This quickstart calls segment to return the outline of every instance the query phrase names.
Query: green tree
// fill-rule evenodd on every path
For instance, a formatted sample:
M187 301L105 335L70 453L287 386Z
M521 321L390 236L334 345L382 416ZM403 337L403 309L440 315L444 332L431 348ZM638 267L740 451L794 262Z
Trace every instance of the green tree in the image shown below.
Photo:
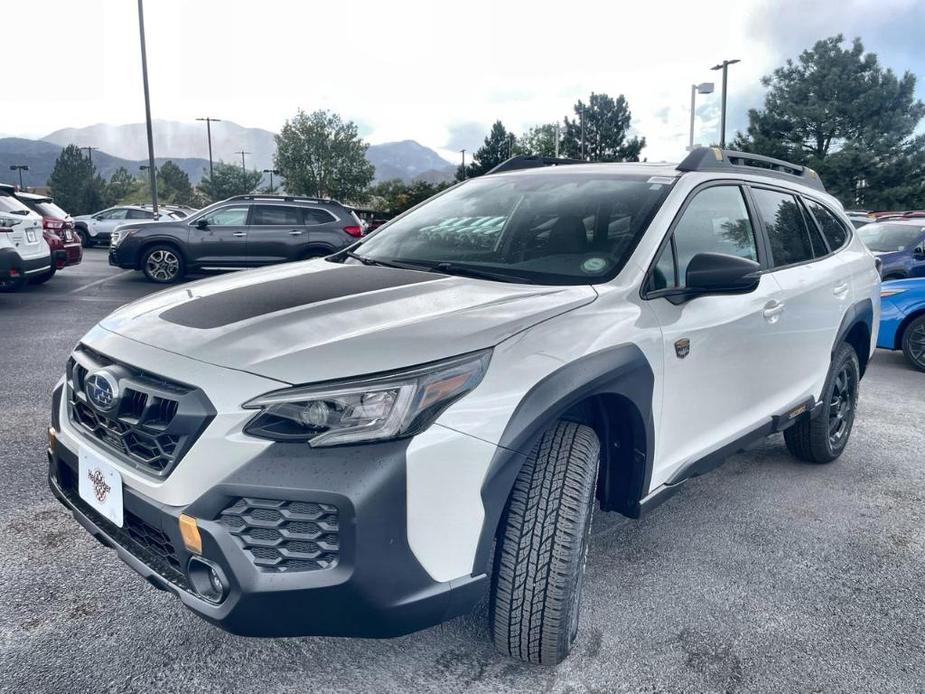
M219 162L214 165L214 176L204 175L198 189L213 202L218 201L237 195L249 194L255 190L262 178L262 173L256 170L248 171L240 166Z
M157 170L157 184L159 200L167 203L189 205L193 200L193 189L188 174L169 159Z
M124 167L120 167L112 173L109 183L106 188L107 205L113 205L118 203L129 202L129 198L138 198L140 185L138 180Z
M106 184L91 162L76 145L69 145L62 150L56 161L52 172L48 180L48 184L59 205L73 215L92 213L105 206L106 198Z
M499 119L493 125L489 133L485 138L482 146L474 153L472 162L466 166L465 172L461 164L457 167L456 176L456 181L483 175L499 164L511 157L520 153L517 143L517 139L514 133L507 130Z
M531 127L524 134L519 137L517 142L519 153L537 156L554 157L556 154L556 140L558 133L557 123L548 123Z
M409 184L399 179L392 179L380 182L370 188L368 192L370 204L392 215L397 215L444 190L451 184L447 182L432 183L419 179Z
M561 147L561 151L570 158L604 162L638 161L641 150L646 146L645 138L632 137L628 138L632 118L628 103L622 94L615 99L605 94L591 93L588 105L580 100L574 106L575 120L564 119L565 130ZM584 144L584 152L582 156L582 140Z
M344 122L338 114L322 110L308 114L300 109L294 118L285 122L279 134L275 136L277 149L274 155L275 168L279 170L287 191L293 194L335 198L346 201L360 199L373 178L375 169L365 156L368 145L359 137L356 124L351 121Z
M915 129L925 115L925 104L915 99L916 77L908 71L900 77L880 65L876 54L865 53L861 39L856 39L846 47L842 34L818 41L795 60L790 60L761 81L768 90L763 109L750 109L748 131L737 135L734 147L747 151L776 157L813 168L820 174L827 188L847 206L859 205L876 209L912 208L925 206L925 135L915 135Z

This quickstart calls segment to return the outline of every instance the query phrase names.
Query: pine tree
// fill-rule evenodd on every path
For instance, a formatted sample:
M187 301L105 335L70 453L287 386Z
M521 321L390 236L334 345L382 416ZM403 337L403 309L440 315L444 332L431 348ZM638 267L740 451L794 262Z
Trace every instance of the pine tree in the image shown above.
M639 161L640 152L646 146L645 138L627 137L631 124L632 117L626 98L620 94L615 100L606 94L591 93L588 105L580 100L574 106L575 119L571 120L566 117L564 121L565 131L561 148L565 155L571 158L604 162Z
M463 180L463 178L471 178L483 175L499 164L520 152L517 146L517 139L513 132L509 132L499 119L493 125L489 133L485 138L482 146L474 153L472 162L466 166L464 173L461 165L457 167L456 180Z

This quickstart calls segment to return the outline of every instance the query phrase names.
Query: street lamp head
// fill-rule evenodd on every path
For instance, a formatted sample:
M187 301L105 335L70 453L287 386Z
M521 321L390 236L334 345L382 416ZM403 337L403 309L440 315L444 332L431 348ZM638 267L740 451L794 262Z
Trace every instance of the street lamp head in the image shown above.
M714 89L714 83L710 82L705 82L698 85L696 85L697 93L702 94L708 94L713 93Z

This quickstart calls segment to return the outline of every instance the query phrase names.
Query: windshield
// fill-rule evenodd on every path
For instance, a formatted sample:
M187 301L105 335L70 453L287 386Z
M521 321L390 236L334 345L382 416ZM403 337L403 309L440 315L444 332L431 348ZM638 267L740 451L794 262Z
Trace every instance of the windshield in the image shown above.
M453 188L372 235L354 251L365 260L419 266L451 274L468 274L492 279L550 284L586 284L607 281L619 272L675 180L671 177L643 175L613 175L560 173L484 176Z
M858 233L864 243L871 251L882 252L888 252L903 251L917 244L920 239L925 235L925 226L903 224L871 223L858 229Z

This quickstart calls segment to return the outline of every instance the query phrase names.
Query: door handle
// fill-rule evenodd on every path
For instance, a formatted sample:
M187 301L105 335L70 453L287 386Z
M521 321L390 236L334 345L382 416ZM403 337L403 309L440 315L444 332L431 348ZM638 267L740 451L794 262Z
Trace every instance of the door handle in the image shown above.
M776 323L785 308L785 304L775 300L773 300L765 305L763 312L764 318L770 323Z
M291 230L290 232L289 230L289 235L294 236L299 236L303 234L303 232L299 230Z
M233 235L235 237L246 237L248 233L244 232L234 232Z
M841 298L845 296L849 290L849 286L848 282L842 282L833 287L833 293L836 297Z

